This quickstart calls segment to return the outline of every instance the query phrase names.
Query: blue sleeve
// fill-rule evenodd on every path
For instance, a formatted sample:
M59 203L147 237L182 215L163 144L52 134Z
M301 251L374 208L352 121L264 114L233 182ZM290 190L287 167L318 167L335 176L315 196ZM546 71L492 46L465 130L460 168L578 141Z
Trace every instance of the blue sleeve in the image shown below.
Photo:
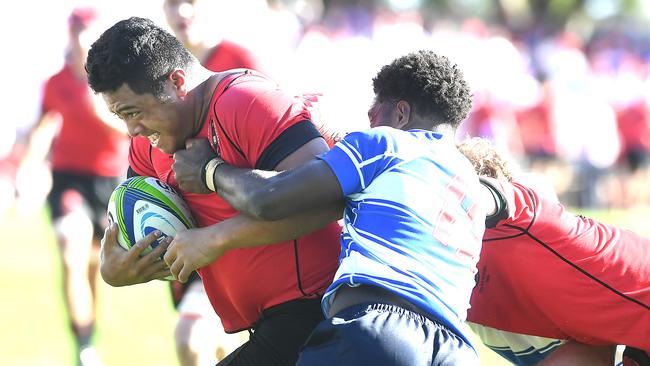
M328 152L318 157L328 164L336 176L345 196L363 191L381 173L399 161L395 155L390 153L394 150L391 136L387 134L380 128L375 128L370 130L348 134Z

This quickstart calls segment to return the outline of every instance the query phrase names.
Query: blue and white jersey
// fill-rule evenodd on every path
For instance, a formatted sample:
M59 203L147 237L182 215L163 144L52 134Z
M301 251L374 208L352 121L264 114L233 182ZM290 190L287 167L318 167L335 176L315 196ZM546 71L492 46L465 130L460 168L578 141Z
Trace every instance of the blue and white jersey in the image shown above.
M517 366L534 366L543 360L560 346L567 342L565 340L555 339L521 334L504 331L469 322L466 322L469 326L479 337L486 346L501 356Z
M356 286L362 284L374 285L395 293L447 325L470 343L462 324L466 317L484 230L485 210L478 204L480 184L472 166L456 148L451 138L433 132L421 130L402 131L388 127L379 127L368 130L349 134L330 151L321 157L330 167L337 177L345 196L344 226L341 238L340 266L323 299L323 311L328 314L333 294L340 285Z

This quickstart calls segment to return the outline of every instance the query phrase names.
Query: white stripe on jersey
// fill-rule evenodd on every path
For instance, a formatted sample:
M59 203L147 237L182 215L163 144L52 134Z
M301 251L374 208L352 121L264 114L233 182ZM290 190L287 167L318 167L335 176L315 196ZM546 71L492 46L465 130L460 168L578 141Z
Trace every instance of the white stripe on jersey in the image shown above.
M361 168L359 166L358 162L361 161L361 157L357 151L352 149L351 148L348 144L344 143L340 143L340 147L342 151L346 153L357 168L357 172L361 183L361 186L364 187L366 186L364 180L364 179Z

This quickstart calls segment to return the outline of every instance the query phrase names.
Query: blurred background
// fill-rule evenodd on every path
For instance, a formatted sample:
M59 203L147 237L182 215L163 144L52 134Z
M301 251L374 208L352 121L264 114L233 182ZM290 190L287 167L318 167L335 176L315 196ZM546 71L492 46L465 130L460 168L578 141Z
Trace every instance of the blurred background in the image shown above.
M474 92L474 108L457 137L478 136L489 137L498 148L514 160L539 183L556 192L562 202L578 211L593 214L605 221L649 233L642 219L650 203L650 166L650 110L650 1L643 0L246 0L203 0L196 22L207 38L232 40L250 49L261 61L263 71L294 92L323 93L325 119L342 132L367 128L367 110L372 100L372 78L381 66L410 51L426 48L447 56L460 65ZM104 29L128 16L144 16L166 26L162 0L58 1L23 0L3 3L4 18L0 25L4 54L0 61L6 86L0 90L3 109L0 133L0 227L5 235L1 241L0 284L7 301L0 302L2 338L0 342L0 363L8 365L71 365L60 290L60 266L43 202L49 187L47 177L21 176L19 167L26 135L38 117L44 81L63 67L68 39L66 23L71 10L81 5L97 8ZM108 364L175 365L172 333L175 314L165 288L160 282L129 288L102 287L100 309L98 349Z

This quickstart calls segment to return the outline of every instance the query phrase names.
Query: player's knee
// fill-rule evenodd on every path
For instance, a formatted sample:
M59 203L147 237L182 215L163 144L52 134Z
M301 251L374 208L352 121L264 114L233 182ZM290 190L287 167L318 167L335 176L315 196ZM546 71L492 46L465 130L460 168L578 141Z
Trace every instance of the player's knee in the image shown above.
M88 218L74 214L64 216L56 220L55 225L55 229L64 265L70 269L74 268L87 269L92 251L92 224Z
M57 235L65 245L71 246L80 245L76 243L83 243L84 247L90 247L92 241L94 229L91 219L82 211L75 211L55 219L54 224L54 228Z

